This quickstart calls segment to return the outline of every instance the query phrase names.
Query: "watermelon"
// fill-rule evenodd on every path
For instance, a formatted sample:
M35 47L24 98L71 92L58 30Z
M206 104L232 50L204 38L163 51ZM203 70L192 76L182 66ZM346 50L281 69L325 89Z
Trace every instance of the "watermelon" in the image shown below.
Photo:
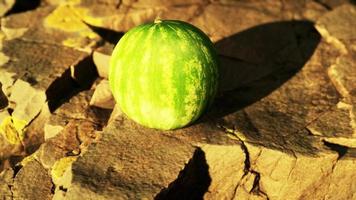
M217 92L218 78L218 66L217 55L212 42L201 30L190 24L182 21L174 20L157 20L154 22L140 25L128 31L121 39L115 47L110 61L109 78L110 87L114 97L123 112L131 119L138 123L147 127L164 130L169 130L183 127L190 124L199 118L212 103Z

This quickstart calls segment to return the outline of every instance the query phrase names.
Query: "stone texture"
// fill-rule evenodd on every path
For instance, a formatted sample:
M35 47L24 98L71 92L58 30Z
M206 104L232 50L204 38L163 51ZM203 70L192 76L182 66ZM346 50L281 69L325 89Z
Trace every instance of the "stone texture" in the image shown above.
M94 51L93 55L93 59L99 75L100 77L108 79L108 75L110 59L111 49L110 52L109 52L106 54L99 51ZM110 55L107 55L108 54Z
M203 143L222 144L233 144L238 142L233 140L229 140L224 133L211 125L206 123L171 132L162 133L162 132L142 127L127 119L123 115L118 115L116 119L107 126L99 138L98 141L89 146L89 150L72 165L73 179L72 184L68 189L66 196L69 199L75 199L85 194L85 198L90 199L110 199L113 195L120 199L139 199L152 198L171 181L175 178L181 169L193 154L197 150L195 146ZM97 178L87 180L88 176ZM108 179L102 179L103 176L108 176ZM209 130L209 128L215 129L215 131ZM100 156L105 152L106 156Z
M356 163L355 88L356 84L355 9L354 5L343 0L301 1L238 1L224 0L210 1L200 0L148 1L80 0L76 1L44 0L36 8L23 13L18 7L1 19L0 40L0 162L0 199L247 199L270 200L287 199L356 199L355 171ZM139 24L154 20L158 17L185 20L197 26L207 33L216 45L221 63L219 93L214 105L203 117L189 127L172 131L161 131L144 128L125 117L118 105L114 106L107 79L110 55L114 46L126 31Z
M70 7L66 6L52 7L48 6L46 7L41 7L30 12L19 13L6 17L1 20L2 26L2 30L8 38L13 38L20 37L24 40L50 44L60 44L66 46L88 51L98 43L100 39L100 37L78 18Z
M354 46L355 38L353 34L356 30L354 24L353 16L356 16L355 7L348 5L344 5L337 8L324 16L317 22L316 26L326 40L339 51L339 55L336 60L328 69L328 74L334 86L343 98L331 111L326 113L312 123L308 124L308 128L312 134L323 137L327 141L331 141L341 145L345 145L353 148L356 134L355 101L356 70L355 61L356 52ZM340 26L340 23L347 25L351 29L344 33L343 30L346 26Z
M53 31L43 25L46 20L46 16L52 13L55 7L42 7L32 11L14 14L1 18L0 57L0 80L2 87L2 106L0 112L0 123L1 151L0 158L1 166L10 166L14 167L23 157L34 152L44 141L44 126L50 115L59 105L79 91L90 87L97 75L90 53L77 50L85 47L78 44L72 49L61 43L68 37L72 37L71 34L64 33L59 37L50 39ZM76 29L73 34L77 36Z
M1 156L1 160L6 159L11 155L7 154L21 155L26 152L31 152L33 148L40 145L43 140L43 126L46 119L45 115L50 113L45 110L53 111L61 101L67 97L70 92L77 90L89 83L96 74L94 70L86 70L84 77L77 75L79 71L91 66L80 64L89 62L84 59L89 55L69 48L15 39L13 40L5 40L1 51L10 58L10 61L1 66L1 70L4 70L10 75L1 77L1 81L4 85L6 89L4 93L8 95L9 103L3 112L7 117L2 119L2 127L14 128L9 130L17 130L12 132L6 131L2 131L3 135L14 138L21 136L16 140L18 145L5 144L0 147L8 150L2 150L4 156ZM8 118L8 123L4 120ZM7 114L10 109L10 115ZM64 59L59 56L63 55ZM70 76L72 71L73 77ZM34 120L38 118L42 120ZM38 116L41 112L41 117Z
M327 31L330 36L342 41L342 42L355 40L356 37L355 34L356 29L354 28L356 24L355 20L354 19L356 15L356 8L353 6L347 5L343 5L328 13L320 18L317 22L317 26L326 31Z
M113 109L115 105L115 101L113 96L111 92L108 80L105 80L105 79L101 81L100 82L96 87L95 91L90 102L91 107L92 106L95 106L100 108L109 109Z
M9 169L3 170L0 174L0 198L4 200L12 200L13 198L13 197L12 193L11 188L13 184L13 178L14 172L11 168L7 168Z
M46 200L52 198L51 188L52 188L51 178L46 171L38 161L32 161L19 170L14 180L12 192L13 199L41 199Z

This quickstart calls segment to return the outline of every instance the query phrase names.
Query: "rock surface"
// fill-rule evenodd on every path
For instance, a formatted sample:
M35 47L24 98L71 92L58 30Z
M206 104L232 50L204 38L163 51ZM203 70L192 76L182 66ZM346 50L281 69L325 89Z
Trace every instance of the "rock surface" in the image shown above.
M356 199L356 47L356 5L344 0L299 1L271 1L195 0L149 1L79 0L75 1L45 0L33 2L5 0L0 3L0 199L74 199L254 199L259 200L336 199L345 200ZM135 26L153 20L158 17L185 20L204 30L216 45L221 63L219 93L213 106L202 118L189 127L172 131L161 131L145 128L127 118L114 103L107 80L108 65L113 47L126 31Z

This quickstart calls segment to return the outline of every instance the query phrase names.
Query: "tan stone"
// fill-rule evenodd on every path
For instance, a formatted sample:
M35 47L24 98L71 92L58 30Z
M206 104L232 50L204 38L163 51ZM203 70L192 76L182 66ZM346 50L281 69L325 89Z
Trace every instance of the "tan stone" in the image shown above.
M103 78L108 78L109 67L110 63L110 55L105 54L97 51L94 51L93 56L93 60L98 72L99 76Z
M52 6L41 7L33 11L16 14L6 17L1 20L3 30L8 40L21 37L23 39L30 41L35 41L50 44L58 44L89 52L91 48L94 48L96 44L101 38L79 19L69 5L61 5L56 8Z
M91 106L95 106L100 108L109 109L113 109L115 105L115 101L110 88L108 80L103 79L98 85L97 85L94 93L91 99L90 104Z
M14 199L40 199L47 200L52 199L52 195L51 190L52 187L51 178L46 171L41 165L38 161L32 161L22 168L20 170L17 174L14 180L12 191ZM36 191L35 193L32 191Z
M10 168L9 168L5 170L0 170L2 171L0 174L0 198L6 200L11 200L13 199L13 195L11 189L13 183L13 179L14 171Z
M208 190L209 192L205 193L204 199L232 199L236 193L236 185L240 184L241 180L245 175L245 161L246 157L242 149L239 145L232 146L214 145L205 145L201 148L204 151L208 166L209 166L209 175L212 180Z
M344 43L345 42L352 41L356 39L356 23L354 19L356 16L356 9L353 5L347 4L338 7L334 10L322 16L317 22L317 27L321 27L320 28L325 30L330 35L325 35L328 40L327 36L333 37L346 45L348 44Z
M7 13L13 6L15 4L15 0L3 0L5 1L1 1L0 4L0 17Z
M72 165L73 181L66 195L66 199L86 198L109 199L113 196L120 199L138 199L146 198L151 199L178 174L182 167L194 150L194 147L184 143L178 139L162 135L156 132L137 129L126 129L120 126L120 122L116 121L110 124L103 133L99 141L89 147L88 151ZM92 184L98 185L95 189L90 186ZM127 191L126 187L133 188ZM102 179L103 175L108 178ZM161 173L156 173L157 169ZM107 156L100 156L105 154Z

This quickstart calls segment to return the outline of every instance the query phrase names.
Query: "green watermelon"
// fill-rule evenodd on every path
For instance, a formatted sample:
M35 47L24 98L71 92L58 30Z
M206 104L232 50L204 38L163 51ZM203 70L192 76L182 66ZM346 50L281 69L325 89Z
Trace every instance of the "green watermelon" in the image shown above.
M180 128L190 124L199 118L206 109L211 105L217 91L218 77L218 66L217 55L212 43L208 37L202 31L190 24L182 21L174 20L157 20L152 23L143 24L132 29L123 36L114 49L110 62L109 77L110 86L115 99L124 113L130 118L140 124L152 128L166 130Z

